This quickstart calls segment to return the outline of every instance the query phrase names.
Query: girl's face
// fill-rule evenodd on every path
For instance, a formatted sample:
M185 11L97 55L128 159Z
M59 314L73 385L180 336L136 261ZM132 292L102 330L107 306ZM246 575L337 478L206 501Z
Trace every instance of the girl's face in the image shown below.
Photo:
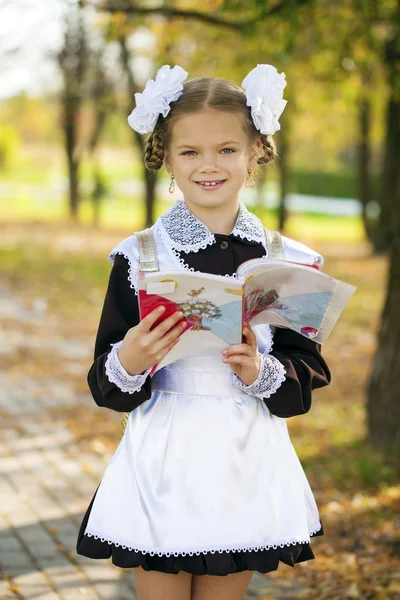
M173 125L170 146L166 155L166 166L169 172L173 174L188 206L196 206L204 208L217 208L229 204L236 208L239 192L248 174L248 167L253 168L258 160L252 152L262 145L259 138L252 146L242 128L240 115L207 108L206 110L179 118Z

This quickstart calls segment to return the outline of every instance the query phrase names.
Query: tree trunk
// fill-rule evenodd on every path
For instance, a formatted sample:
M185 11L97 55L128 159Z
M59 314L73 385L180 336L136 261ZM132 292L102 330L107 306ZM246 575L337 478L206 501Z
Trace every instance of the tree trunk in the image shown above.
M266 170L264 169L261 174L259 178L257 179L256 188L256 202L257 206L261 208L265 207L266 204L264 191L267 178Z
M288 136L284 125L282 125L282 129L280 131L280 145L279 149L280 153L279 171L280 179L280 197L278 219L278 230L283 232L285 228L287 217L287 208L286 204L287 200L288 176Z
M72 220L77 222L79 219L79 206L80 202L79 183L79 163L73 159L71 161L69 156L68 158L69 176L69 213Z
M154 222L155 193L157 178L157 174L148 172L143 163L143 180L145 184L145 226L150 227ZM135 79L131 59L125 36L119 37L119 43L121 51L121 63L127 78L129 96L132 100L135 96L135 93L139 93L139 88ZM133 142L139 152L140 156L143 157L145 148L145 143L142 135L132 129Z
M85 78L88 64L88 51L85 26L82 13L82 0L75 5L71 4L67 12L64 44L58 55L58 62L64 79L64 90L62 99L63 105L63 126L67 159L69 182L69 213L71 218L77 222L78 216L80 199L79 188L79 171L81 156L78 152L79 122L79 112L83 99Z
M375 238L375 251L382 252L390 250L393 240L399 233L396 221L393 217L393 212L398 210L396 204L399 200L399 177L400 173L398 155L400 140L400 74L399 70L400 56L400 2L398 2L391 19L394 35L390 37L385 47L384 64L387 76L387 80L390 90L387 108L385 141L381 179L379 204L381 208L379 223Z
M78 215L80 201L79 188L79 160L76 159L75 152L77 136L77 110L74 98L70 98L66 97L65 102L65 123L64 127L67 158L69 185L69 213L71 220L78 221L79 213Z
M373 229L369 221L367 213L367 208L372 199L371 190L370 165L370 145L369 141L371 118L371 105L368 97L364 96L360 98L359 107L359 134L360 138L358 150L358 178L359 198L362 209L362 219L366 236L369 241L372 241Z
M144 171L145 185L145 202L146 214L145 219L146 227L151 227L154 223L154 217L155 195L157 178L152 174L147 171L145 167L143 167Z
M398 154L399 144L400 102L393 91L388 101L386 124L385 146L383 160L380 185L380 195L379 202L381 210L379 222L376 233L374 237L375 245L376 252L386 252L389 248L394 235L392 217L392 213L396 200L394 196L396 187L395 183L399 173L399 163Z
M400 449L400 320L399 316L400 296L400 235L394 245L391 256L388 285L386 300L381 322L377 348L372 372L368 388L367 407L368 439L374 447L386 453L394 453Z
M382 228L382 249L390 248L390 266L385 306L382 315L378 343L371 376L368 387L367 408L368 438L373 446L387 453L397 452L400 448L400 320L399 316L400 294L400 170L398 166L398 149L400 145L400 74L398 70L398 62L400 58L400 28L396 27L396 36L388 44L386 55L386 67L391 88L387 116L386 142L382 180L382 189L386 193L383 197L380 228ZM400 23L400 2L393 23Z

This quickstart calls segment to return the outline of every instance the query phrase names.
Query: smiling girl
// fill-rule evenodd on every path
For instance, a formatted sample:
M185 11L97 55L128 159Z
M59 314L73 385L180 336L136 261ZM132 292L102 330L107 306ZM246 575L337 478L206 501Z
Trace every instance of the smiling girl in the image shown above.
M87 378L95 403L118 412L130 412L126 430L83 519L77 543L77 553L93 558L109 558L120 568L133 568L139 600L242 600L253 572L266 573L277 569L280 561L291 566L314 558L309 538L324 534L315 500L288 434L286 419L310 411L312 389L328 385L331 375L316 343L288 329L279 328L273 337L269 325L244 326L243 343L227 348L217 361L214 355L189 356L166 366L150 376L151 367L163 359L186 328L178 311L153 328L163 309L157 309L140 321L137 299L137 275L141 262L137 235L132 235L116 246L109 257L113 265L96 340L94 361ZM170 192L178 184L183 196L149 229L155 244L155 260L161 270L188 269L233 277L238 266L246 260L274 255L261 221L247 210L238 197L243 185L251 185L253 169L274 159L275 148L272 136L279 127L278 119L286 103L281 96L286 82L271 65L258 65L242 83L244 89L223 79L197 78L183 84L188 74L182 69L165 65L136 98L136 106L128 121L140 134L149 134L145 154L146 167L154 172L165 166L171 177ZM322 256L302 244L282 236L281 254L287 259L322 266Z

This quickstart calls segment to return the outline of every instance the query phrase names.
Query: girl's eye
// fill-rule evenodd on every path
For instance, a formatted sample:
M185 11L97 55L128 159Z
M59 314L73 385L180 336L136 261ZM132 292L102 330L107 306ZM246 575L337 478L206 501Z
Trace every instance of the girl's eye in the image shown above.
M191 155L196 154L196 151L191 150L189 151L185 151L181 154L184 155L184 156L187 155L193 156ZM221 151L225 153L224 151L226 150L230 151L227 153L233 153L236 151L232 148L225 148Z

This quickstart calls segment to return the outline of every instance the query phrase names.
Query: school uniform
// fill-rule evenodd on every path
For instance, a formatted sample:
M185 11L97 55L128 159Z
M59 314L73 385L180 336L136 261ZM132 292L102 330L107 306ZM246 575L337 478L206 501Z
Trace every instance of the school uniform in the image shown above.
M193 574L225 575L245 570L268 572L277 569L280 561L290 565L315 558L310 546L310 537L323 535L323 529L314 497L289 437L286 419L310 411L312 390L329 384L331 372L321 354L320 345L288 329L278 328L273 338L269 325L254 326L260 357L260 374L252 385L246 386L218 356L206 354L191 356L168 365L153 374L129 375L118 360L118 350L127 331L138 323L137 282L139 255L137 238L133 234L116 246L109 256L112 268L95 345L94 361L88 374L88 383L96 404L120 412L131 411L125 432L82 521L77 544L77 553L93 558L112 558L113 563L122 568L141 567L173 574L183 570ZM160 270L188 269L233 277L238 266L246 260L268 256L267 238L261 221L241 204L235 226L230 235L214 234L193 214L182 200L178 200L152 227ZM322 266L323 258L307 246L283 236L285 259Z

